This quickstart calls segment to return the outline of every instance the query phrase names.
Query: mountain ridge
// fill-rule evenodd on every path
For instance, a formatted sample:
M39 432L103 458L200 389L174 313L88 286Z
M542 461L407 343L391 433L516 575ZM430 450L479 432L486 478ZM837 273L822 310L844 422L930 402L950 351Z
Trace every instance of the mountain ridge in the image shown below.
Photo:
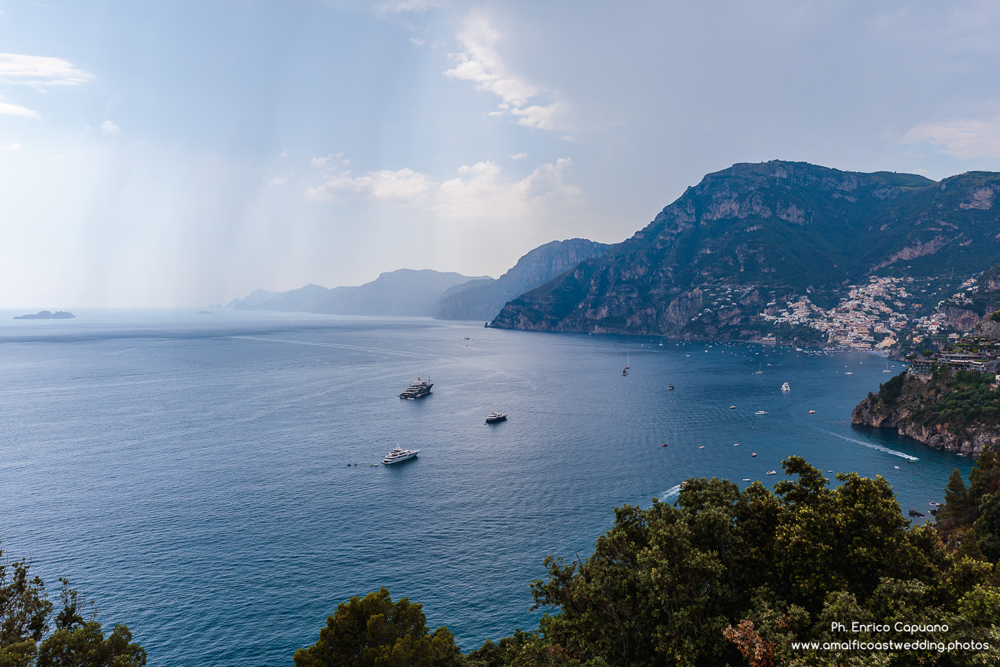
M497 280L471 285L464 289L458 286L452 294L444 295L435 317L439 319L493 320L508 301L564 273L584 260L603 254L611 245L578 238L560 241L553 241L533 249L518 259L517 263Z
M598 258L583 261L571 271L508 303L490 326L527 330L659 335L695 339L777 340L797 344L822 344L827 336L805 326L784 326L762 318L764 313L803 296L822 308L834 308L850 288L870 281L873 277L930 278L949 276L957 282L1000 261L1000 217L993 201L1000 188L1000 173L968 172L936 182L914 174L848 172L799 162L774 161L755 164L742 163L707 175L659 213L648 225Z

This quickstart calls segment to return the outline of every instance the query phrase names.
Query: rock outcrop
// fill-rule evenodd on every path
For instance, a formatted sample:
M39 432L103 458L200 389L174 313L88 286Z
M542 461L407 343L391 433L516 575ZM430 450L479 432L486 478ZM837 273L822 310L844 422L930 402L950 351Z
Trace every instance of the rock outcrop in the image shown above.
M947 407L949 399L961 403L969 391L946 366L931 377L921 377L905 371L881 386L879 393L871 394L853 409L851 417L852 424L896 430L899 434L911 438L936 449L977 456L985 445L1000 441L1000 420L983 416L991 411L998 412L996 407L963 415ZM991 392L999 397L1000 392Z

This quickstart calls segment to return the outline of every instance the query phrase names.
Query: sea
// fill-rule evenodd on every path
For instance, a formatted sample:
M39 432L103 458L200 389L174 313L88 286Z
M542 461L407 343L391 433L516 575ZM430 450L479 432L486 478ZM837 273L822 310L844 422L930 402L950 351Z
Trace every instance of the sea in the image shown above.
M445 624L465 651L520 630L534 630L544 609L533 609L529 582L545 577L544 557L586 558L614 519L614 507L676 501L680 482L691 477L722 477L744 487L757 480L769 486L782 478L782 459L802 455L837 484L832 471L884 476L894 488L903 509L929 513L955 467L967 476L973 459L940 452L886 431L851 426L851 408L905 367L868 354L729 343L682 342L654 337L532 333L484 328L481 322L450 322L419 318L358 318L244 311L80 310L72 320L13 320L20 312L0 310L0 542L6 559L27 557L54 594L62 575L90 601L105 628L124 622L148 652L150 666L290 666L295 649L311 644L338 604L385 586L393 597L421 603L431 629ZM432 395L412 402L397 395L418 376L433 382ZM376 465L395 445L419 450L419 457L393 466ZM483 420L493 410L510 414L506 422L486 426Z

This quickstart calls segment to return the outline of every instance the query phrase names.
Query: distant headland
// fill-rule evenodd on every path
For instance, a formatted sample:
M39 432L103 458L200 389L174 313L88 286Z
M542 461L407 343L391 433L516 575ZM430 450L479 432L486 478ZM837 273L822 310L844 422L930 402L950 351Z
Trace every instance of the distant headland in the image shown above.
M14 319L70 319L76 317L72 313L65 311L58 311L54 313L44 310L34 314L27 314L14 317Z

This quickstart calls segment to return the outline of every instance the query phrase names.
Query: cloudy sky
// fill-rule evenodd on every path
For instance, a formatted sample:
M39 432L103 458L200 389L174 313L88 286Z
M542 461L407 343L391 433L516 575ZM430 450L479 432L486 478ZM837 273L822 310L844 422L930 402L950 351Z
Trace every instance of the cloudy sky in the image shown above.
M846 170L917 172L935 179L970 170L1000 170L1000 2L782 0L611 2L566 1L452 2L448 0L268 0L0 1L0 307L183 306L224 302L253 290L360 284L396 268L427 268L498 277L525 252L549 240L582 237L609 243L624 240L705 174L739 162L802 160Z

